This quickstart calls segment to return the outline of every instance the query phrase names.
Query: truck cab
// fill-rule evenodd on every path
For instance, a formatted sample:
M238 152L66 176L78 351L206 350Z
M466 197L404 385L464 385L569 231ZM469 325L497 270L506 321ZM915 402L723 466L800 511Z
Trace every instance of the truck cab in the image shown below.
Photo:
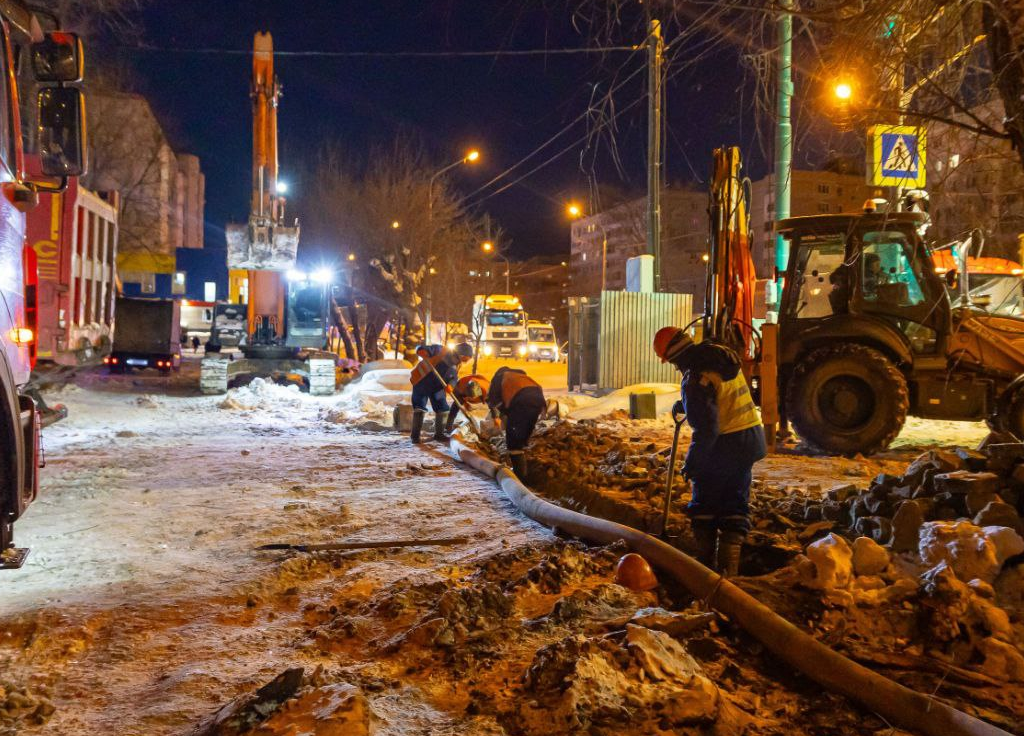
M40 192L60 193L71 179L84 173L84 98L76 85L82 77L82 46L75 35L56 31L45 33L26 5L14 0L0 0L0 73L5 80L0 97L0 295L4 308L0 310L0 449L0 568L20 568L28 551L13 547L13 524L24 513L36 495L38 486L39 448L39 413L26 389L38 350L38 265L35 251L26 243L26 213L36 206ZM40 157L41 179L32 179L26 172L25 152L33 146ZM30 76L38 90L34 101L23 99L16 69ZM36 140L27 141L23 138L22 116L32 121Z
M473 331L480 336L480 352L486 357L509 358L524 358L528 355L527 340L527 317L519 298L513 295L476 295L473 316Z

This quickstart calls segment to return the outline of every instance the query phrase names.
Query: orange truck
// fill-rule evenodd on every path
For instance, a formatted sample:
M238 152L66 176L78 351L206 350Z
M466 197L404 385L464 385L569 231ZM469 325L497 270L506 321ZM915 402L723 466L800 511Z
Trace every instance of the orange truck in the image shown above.
M1024 316L1024 266L1012 260L996 257L980 257L968 256L967 261L967 284L960 283L958 260L951 248L932 252L935 271L946 278L951 300L956 303L967 298L973 306L991 314L1006 316Z
M27 392L31 372L38 354L38 258L27 239L27 213L37 206L40 194L64 192L71 181L85 171L84 97L77 85L82 79L83 54L77 36L56 30L44 32L40 21L25 4L14 0L0 0L0 73L5 79L0 95L0 221L0 369L0 569L21 567L28 551L13 547L13 525L37 495L39 459L39 413L35 402ZM37 178L28 175L22 118L33 128L41 175ZM25 86L37 88L33 100L23 96L23 82Z

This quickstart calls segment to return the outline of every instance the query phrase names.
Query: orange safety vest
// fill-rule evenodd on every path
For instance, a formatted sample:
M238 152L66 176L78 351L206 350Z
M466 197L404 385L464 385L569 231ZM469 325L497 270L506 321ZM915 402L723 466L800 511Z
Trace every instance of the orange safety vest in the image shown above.
M438 354L432 357L422 357L419 363L414 367L410 373L410 382L414 386L429 375L433 375L435 371L431 369L437 367L447 356L449 352L445 347Z
M505 372L502 378L501 389L502 404L507 410L516 395L524 389L531 387L536 387L541 388L539 384L527 375L521 373Z

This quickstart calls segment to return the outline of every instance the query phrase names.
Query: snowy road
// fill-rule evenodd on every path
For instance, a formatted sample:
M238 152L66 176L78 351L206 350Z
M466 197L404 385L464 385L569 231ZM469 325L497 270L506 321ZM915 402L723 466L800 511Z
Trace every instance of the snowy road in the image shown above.
M181 733L241 691L263 683L294 663L337 664L336 660L309 651L302 635L310 610L365 596L400 579L439 580L470 561L547 536L542 530L513 516L490 483L460 468L431 446L419 450L392 434L362 434L318 420L318 411L331 400L276 393L274 404L248 411L218 409L218 399L103 393L74 389L63 395L72 417L47 431L48 462L40 498L17 527L17 542L34 548L25 569L3 576L0 623L6 635L0 654L0 678L52 696L58 708L47 725L17 733L147 735ZM280 553L254 552L253 547L268 542L322 542L346 538L444 537L470 536L470 546L358 553L322 559ZM415 718L444 722L426 706ZM408 723L396 716L393 733L404 733Z

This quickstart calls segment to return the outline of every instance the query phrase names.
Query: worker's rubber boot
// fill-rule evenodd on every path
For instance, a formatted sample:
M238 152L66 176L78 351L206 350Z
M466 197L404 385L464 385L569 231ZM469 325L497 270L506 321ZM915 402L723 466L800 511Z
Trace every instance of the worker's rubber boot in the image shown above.
M411 441L415 444L421 443L421 434L426 412L423 410L415 409L413 412L411 434L410 433Z
M446 434L451 435L454 430L455 423L457 419L459 413L457 410L453 410L448 413L447 421L445 425L445 430Z
M695 521L692 525L692 531L696 542L697 550L697 558L699 562L709 569L715 569L716 565L716 550L718 535L718 529L714 526Z
M716 571L724 577L729 578L736 577L739 573L742 545L746 535L742 532L730 531L722 531L718 542L717 553Z
M447 436L445 432L449 412L435 412L434 439L439 442L443 442L447 440Z
M509 457L511 466L514 473L521 481L525 481L528 468L526 456L524 451L509 451Z

